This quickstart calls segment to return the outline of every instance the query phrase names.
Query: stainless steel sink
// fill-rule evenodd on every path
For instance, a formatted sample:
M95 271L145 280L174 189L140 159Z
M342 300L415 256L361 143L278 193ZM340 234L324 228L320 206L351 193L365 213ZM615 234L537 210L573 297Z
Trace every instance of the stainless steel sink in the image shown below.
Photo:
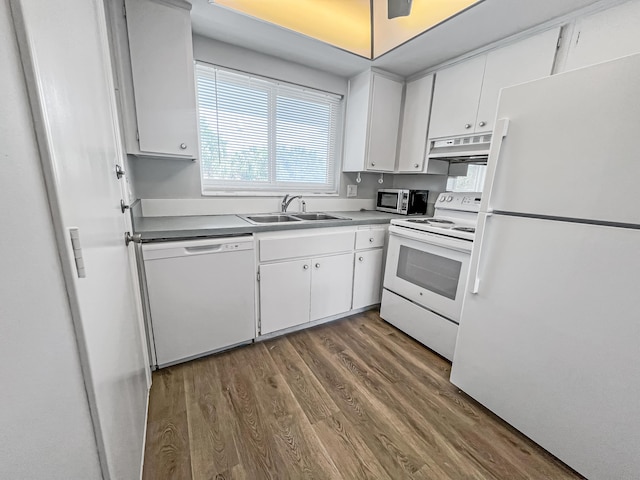
M282 223L306 221L338 220L349 220L348 218L328 214L320 212L308 213L299 212L301 213L293 213L289 214L281 213L266 214L244 215L238 215L242 218L253 224L263 224Z
M346 218L327 214L323 213L294 213L292 215L299 219L316 221L319 220L343 220Z
M291 215L281 214L265 214L263 215L258 215L242 216L246 219L253 223L259 224L264 223L273 223L292 222L296 222L301 220Z

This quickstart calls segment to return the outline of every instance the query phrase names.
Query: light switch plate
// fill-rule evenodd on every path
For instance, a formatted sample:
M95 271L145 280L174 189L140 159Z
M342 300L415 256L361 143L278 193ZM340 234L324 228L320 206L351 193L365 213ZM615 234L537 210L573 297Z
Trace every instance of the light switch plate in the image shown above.
M357 195L357 185L347 185L347 197L356 197Z

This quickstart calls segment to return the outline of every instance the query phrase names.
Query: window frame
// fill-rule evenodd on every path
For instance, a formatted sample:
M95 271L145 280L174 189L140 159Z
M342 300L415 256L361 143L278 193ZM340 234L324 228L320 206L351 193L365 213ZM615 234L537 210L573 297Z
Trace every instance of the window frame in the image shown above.
M340 195L340 183L342 170L343 152L343 144L346 104L345 95L327 91L278 79L197 60L194 64L194 78L196 97L196 112L197 120L199 177L202 196L225 196L229 197L240 196L271 197L281 196L285 194L299 194L309 197L316 196L335 197ZM309 189L293 186L289 188L283 185L276 185L272 183L262 186L257 184L255 188L249 188L236 186L224 187L224 180L218 184L211 182L206 182L203 176L202 165L202 144L200 124L200 107L198 85L198 67L201 67L228 72L271 83L274 88L280 86L304 92L313 92L325 96L333 97L339 100L336 115L336 123L333 170L331 188L314 191L311 184ZM275 130L274 126L269 125L269 131ZM270 159L269 162L275 164L275 159ZM275 150L275 144L269 146Z

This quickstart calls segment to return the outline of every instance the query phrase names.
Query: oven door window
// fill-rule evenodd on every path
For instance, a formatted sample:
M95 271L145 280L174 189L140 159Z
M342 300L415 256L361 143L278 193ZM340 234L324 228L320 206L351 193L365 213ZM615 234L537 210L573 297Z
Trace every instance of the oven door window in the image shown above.
M462 264L460 261L455 260L412 248L403 245L400 246L398 263L396 276L406 281L437 294L455 301L458 288Z

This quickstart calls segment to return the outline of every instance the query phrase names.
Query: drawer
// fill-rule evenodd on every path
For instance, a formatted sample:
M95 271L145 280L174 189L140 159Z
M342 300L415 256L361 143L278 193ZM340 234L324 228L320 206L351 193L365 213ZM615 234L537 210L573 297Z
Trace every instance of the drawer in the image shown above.
M338 232L318 233L279 238L268 238L259 240L259 253L261 262L265 262L289 258L310 257L321 255L344 252L353 250L355 232L353 230Z
M356 233L356 239L355 248L356 250L372 248L376 248L383 247L385 242L386 232L387 232L386 228L376 228L374 229L358 230Z

